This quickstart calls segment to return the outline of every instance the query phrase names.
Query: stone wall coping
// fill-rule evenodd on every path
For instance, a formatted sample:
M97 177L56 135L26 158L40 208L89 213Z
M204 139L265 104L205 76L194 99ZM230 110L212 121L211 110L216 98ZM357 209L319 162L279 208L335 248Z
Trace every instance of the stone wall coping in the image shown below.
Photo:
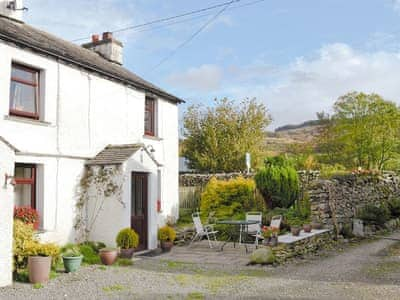
M294 236L290 233L285 234L278 237L278 242L284 244L291 244L299 241L321 234L331 231L331 229L314 229L309 233L307 233L302 230L301 231L299 236Z

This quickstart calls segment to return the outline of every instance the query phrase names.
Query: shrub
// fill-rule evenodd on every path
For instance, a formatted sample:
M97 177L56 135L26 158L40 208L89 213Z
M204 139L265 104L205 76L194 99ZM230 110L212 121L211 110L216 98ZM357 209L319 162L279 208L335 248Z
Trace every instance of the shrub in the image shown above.
M263 196L269 208L280 207L287 208L293 205L299 195L299 180L297 171L282 157L276 157L272 158L265 159L265 167L255 174L255 180L257 187Z
M78 257L82 255L80 251L79 246L74 244L68 244L61 248L61 252L63 257Z
M169 241L173 242L176 238L176 233L174 229L172 227L168 226L164 226L158 229L158 239L161 241Z
M255 197L255 184L253 180L249 179L244 179L243 177L228 180L228 181L219 180L212 178L206 186L201 196L201 201L200 208L203 219L207 217L212 213L215 218L243 218L246 211L257 210L263 210L264 207L262 202Z
M390 212L391 216L395 218L400 217L400 198L396 198L394 199L390 199L392 200L388 201L388 208Z
M365 206L359 211L357 215L359 219L363 220L364 222L368 224L372 224L381 226L387 221L390 219L390 213L388 209L385 205L376 206L371 204Z
M139 243L139 237L138 235L133 229L129 228L125 228L120 231L117 236L116 239L117 246L123 249L128 249L137 247Z
M26 244L32 242L38 242L34 237L34 233L33 226L25 223L20 220L14 220L13 241L13 249L14 269L15 272L18 269L25 268L27 265L27 260L28 256L27 255Z
M93 264L100 264L100 258L98 254L90 245L86 244L81 244L79 247L81 254L82 252L83 257L83 261L84 263L92 265Z
M87 241L85 242L81 244L80 243L80 247L82 245L86 245L93 249L93 250L95 253L99 253L99 250L106 247L105 243L101 242L91 241Z
M60 256L60 247L53 243L45 243L43 244L36 241L30 241L25 244L26 250L26 255L29 256L48 256L52 258L52 266L54 267L59 262Z

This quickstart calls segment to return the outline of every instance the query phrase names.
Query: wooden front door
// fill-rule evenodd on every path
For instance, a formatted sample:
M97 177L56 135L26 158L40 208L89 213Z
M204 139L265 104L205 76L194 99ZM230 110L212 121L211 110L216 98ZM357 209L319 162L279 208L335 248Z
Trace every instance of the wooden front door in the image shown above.
M138 233L139 237L139 245L137 249L138 251L147 249L148 245L148 185L148 174L144 173L137 173L133 172L131 182L131 227Z

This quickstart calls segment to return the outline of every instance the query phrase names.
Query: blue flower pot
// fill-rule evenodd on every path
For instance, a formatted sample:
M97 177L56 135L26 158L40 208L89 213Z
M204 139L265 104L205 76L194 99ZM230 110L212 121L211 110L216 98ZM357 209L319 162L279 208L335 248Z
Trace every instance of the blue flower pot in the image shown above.
M80 256L76 257L63 257L63 261L65 270L67 273L74 272L76 272L79 268L82 262L83 256Z

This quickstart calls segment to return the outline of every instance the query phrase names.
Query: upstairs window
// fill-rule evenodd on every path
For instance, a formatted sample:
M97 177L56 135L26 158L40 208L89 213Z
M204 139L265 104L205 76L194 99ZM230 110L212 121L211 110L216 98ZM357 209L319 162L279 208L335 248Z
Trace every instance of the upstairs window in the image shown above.
M145 131L145 135L151 136L155 136L156 134L156 101L155 99L150 97L146 97L145 102L145 125L144 123Z
M10 89L10 107L9 111L10 115L18 116L23 117L34 119L39 119L39 70L34 69L17 64L12 64L11 82Z

